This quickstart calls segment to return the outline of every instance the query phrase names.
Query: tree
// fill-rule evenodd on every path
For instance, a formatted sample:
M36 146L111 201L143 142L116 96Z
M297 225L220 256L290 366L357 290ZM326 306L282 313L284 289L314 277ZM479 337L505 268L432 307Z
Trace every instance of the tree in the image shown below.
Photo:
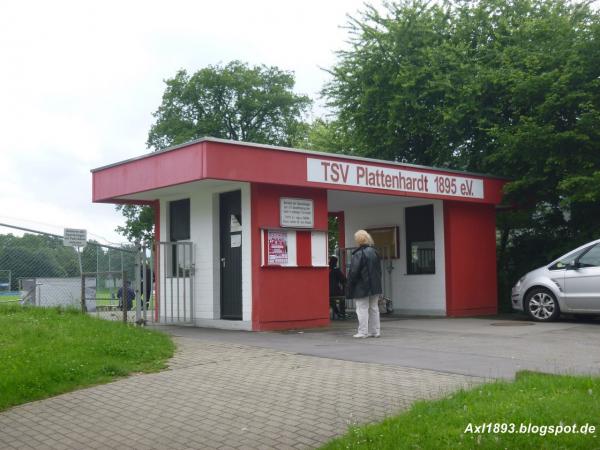
M320 118L316 118L312 123L306 124L303 132L299 134L297 139L293 142L293 146L295 147L324 152L341 153L350 153L353 147L347 136L340 127L337 120L328 120Z
M600 66L600 14L584 3L572 3L560 0L502 0L458 1L441 4L418 1L389 4L383 14L370 7L356 19L350 20L351 48L339 53L338 61L331 71L332 79L323 92L337 113L337 123L356 154L393 160L493 173L511 178L506 188L506 203L519 209L500 216L499 266L507 271L505 288L523 273L574 246L598 236L600 229Z
M156 119L149 132L147 143L148 147L159 150L206 136L267 144L289 146L301 140L308 129L302 118L311 104L309 97L293 93L295 81L293 73L284 71L272 66L251 66L235 60L224 66L208 66L191 75L182 69L172 78L165 81L167 86L160 106L153 115ZM132 205L116 207L124 214L126 221L125 225L116 230L131 241L151 239L154 218L151 208Z
M70 247L65 247L61 239L42 235L26 234L20 237L9 234L0 234L0 270L11 270L12 280L10 290L19 290L19 279L24 278L59 277L76 277L80 275L79 266L76 252Z
M251 67L238 61L234 61L224 66L209 66L189 76L185 70L181 70L171 79L166 80L167 87L163 96L162 103L154 114L156 121L150 129L147 145L157 150L206 136L276 145L291 145L302 125L302 116L311 103L308 97L295 94L293 90L295 81L292 73L283 71L276 67L258 66Z
M128 239L129 242L153 242L154 236L154 211L152 207L135 205L119 205L115 208L122 213L125 219L125 225L116 227L116 231Z

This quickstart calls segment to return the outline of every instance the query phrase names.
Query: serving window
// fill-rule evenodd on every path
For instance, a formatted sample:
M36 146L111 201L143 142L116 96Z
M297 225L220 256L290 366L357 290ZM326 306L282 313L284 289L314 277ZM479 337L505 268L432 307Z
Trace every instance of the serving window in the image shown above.
M262 251L261 266L266 267L328 267L327 260L327 232L323 231L315 231L284 229L261 229L261 245Z

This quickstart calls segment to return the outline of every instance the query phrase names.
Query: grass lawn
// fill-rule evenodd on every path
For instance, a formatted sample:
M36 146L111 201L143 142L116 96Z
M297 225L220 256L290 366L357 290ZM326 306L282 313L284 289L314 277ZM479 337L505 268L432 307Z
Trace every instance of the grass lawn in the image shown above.
M107 382L134 372L151 372L164 368L166 360L172 356L175 347L169 336L158 332L120 323L93 318L74 310L62 310L55 308L22 307L18 305L1 305L0 310L0 410L30 401L40 399L86 386Z
M6 304L17 303L21 300L19 295L7 295L3 293L0 296L0 305Z
M322 449L464 449L481 448L488 449L600 449L600 378L550 375L530 372L519 372L514 382L494 382L466 391L460 391L442 400L417 402L409 411L376 424L352 428L346 435L327 444ZM587 423L595 427L595 432L587 434L551 434L550 426L572 426L575 422L578 429ZM518 433L521 423L548 427L535 433ZM475 432L475 426L484 425L485 432ZM504 434L501 425L494 430L494 424L507 424ZM515 424L515 433L509 433L510 424ZM473 425L473 432L467 432L469 424Z

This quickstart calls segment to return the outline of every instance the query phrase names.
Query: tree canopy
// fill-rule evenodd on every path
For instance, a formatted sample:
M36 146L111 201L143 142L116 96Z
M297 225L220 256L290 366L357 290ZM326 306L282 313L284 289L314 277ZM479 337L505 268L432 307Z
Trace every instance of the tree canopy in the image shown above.
M147 143L148 147L157 150L207 136L266 144L290 146L304 138L308 127L302 119L311 104L309 97L294 93L295 79L293 73L271 66L250 66L239 61L233 61L223 66L209 66L190 75L182 69L172 78L165 81L166 87L161 104L153 115L156 119L149 132ZM123 213L125 224L116 230L131 241L151 241L153 237L153 226L154 216L150 207L131 205L121 205L116 208Z
M154 114L156 120L151 128L147 142L148 146L157 150L206 136L277 145L291 145L303 127L302 116L310 105L310 98L293 93L295 81L293 74L276 68L263 65L252 67L236 60L224 66L209 66L198 71L190 76L185 70L181 70L172 78L165 81L167 86L160 106Z
M456 1L442 4L417 0L388 4L384 11L369 7L348 25L351 36L349 49L340 52L337 64L331 70L332 80L322 91L337 114L335 129L341 130L353 153L373 157L497 174L511 179L506 188L506 203L520 209L498 217L503 236L499 253L506 256L507 245L516 252L508 257L516 273L541 264L570 246L596 238L600 232L600 22L600 15L584 3L555 0L502 0ZM516 254L519 249L525 253L527 260Z
M290 145L398 161L496 174L507 178L504 212L498 215L500 277L505 286L526 271L577 245L600 236L600 14L586 3L557 0L455 0L442 3L414 0L386 3L382 10L370 6L348 23L349 47L338 53L337 63L330 69L331 79L322 92L333 112L331 120L317 120L309 125L301 122L310 100L293 93L294 75L272 67L248 65L235 61L225 66L210 66L190 76L183 70L170 79L148 138L148 146L157 150L207 135L278 145ZM129 217L137 221L139 211Z

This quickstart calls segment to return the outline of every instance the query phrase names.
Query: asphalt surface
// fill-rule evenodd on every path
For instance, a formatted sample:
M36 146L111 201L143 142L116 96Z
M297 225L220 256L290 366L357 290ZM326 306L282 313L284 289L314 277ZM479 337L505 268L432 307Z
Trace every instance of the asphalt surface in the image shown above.
M479 377L512 379L519 370L530 370L561 374L600 374L600 321L593 319L566 319L552 323L533 323L520 316L509 316L486 318L382 318L382 338L353 339L352 335L356 332L356 320L335 321L327 328L278 332L253 332L224 330L177 326L156 326L174 335L209 342L239 344L286 351L298 354L358 362L374 363L431 370Z

